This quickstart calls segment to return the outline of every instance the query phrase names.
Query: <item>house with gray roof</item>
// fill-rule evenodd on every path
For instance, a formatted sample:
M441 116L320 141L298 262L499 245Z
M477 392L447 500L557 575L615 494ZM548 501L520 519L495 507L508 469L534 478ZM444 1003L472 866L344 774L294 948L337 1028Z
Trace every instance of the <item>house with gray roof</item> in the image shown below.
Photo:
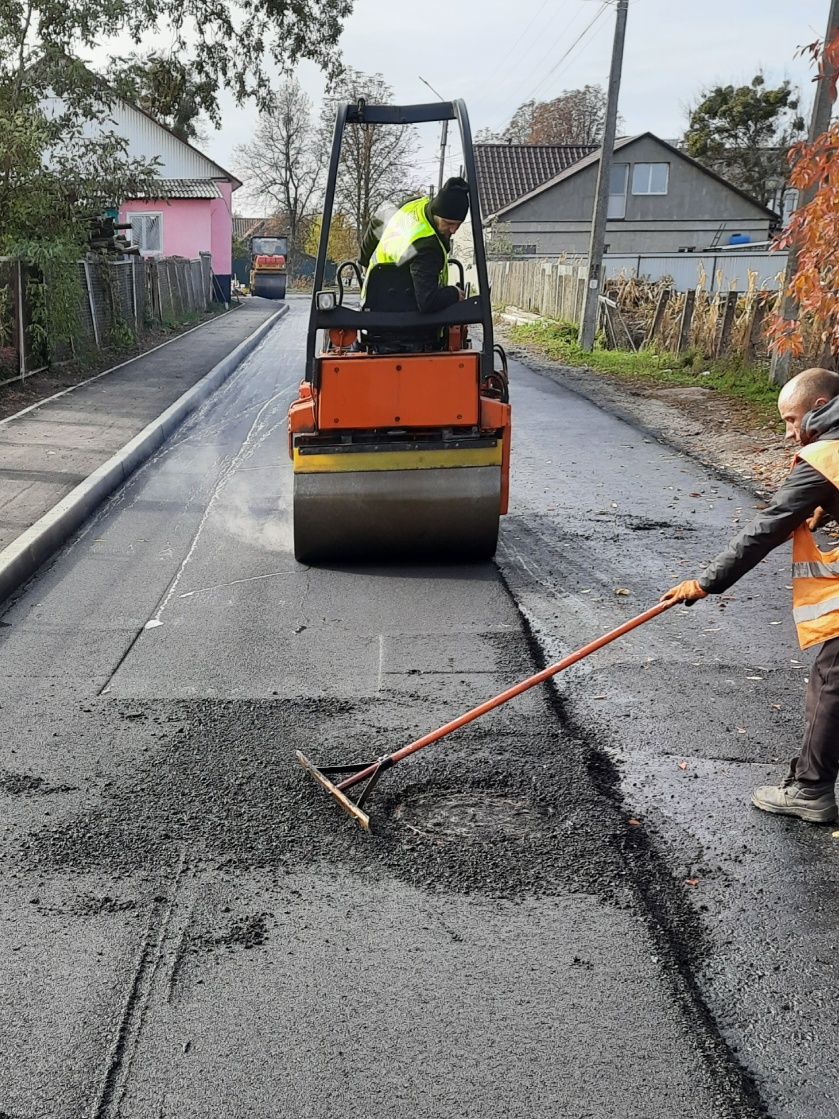
M616 140L610 183L606 242L608 254L689 252L708 248L768 241L780 223L778 215L671 144L648 132ZM488 248L523 256L587 255L601 149L556 145L477 144L476 168Z

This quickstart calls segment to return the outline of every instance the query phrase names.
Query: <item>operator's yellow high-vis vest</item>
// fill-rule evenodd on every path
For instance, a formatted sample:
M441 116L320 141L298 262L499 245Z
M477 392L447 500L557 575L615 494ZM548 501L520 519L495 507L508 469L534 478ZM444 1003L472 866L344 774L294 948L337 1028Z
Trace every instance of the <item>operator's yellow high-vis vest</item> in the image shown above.
M802 649L839 637L839 548L826 553L820 551L809 528L804 524L797 528L793 536L793 613ZM839 489L839 440L827 440L814 443L801 449L796 457L806 462Z
M448 253L445 246L433 225L426 216L426 209L429 202L429 198L421 198L408 203L395 212L385 225L379 242L370 259L361 293L364 302L371 272L379 265L403 265L409 262L414 252L413 246L417 241L430 237L437 237L443 251L444 264L440 274L439 282L441 286L448 286Z

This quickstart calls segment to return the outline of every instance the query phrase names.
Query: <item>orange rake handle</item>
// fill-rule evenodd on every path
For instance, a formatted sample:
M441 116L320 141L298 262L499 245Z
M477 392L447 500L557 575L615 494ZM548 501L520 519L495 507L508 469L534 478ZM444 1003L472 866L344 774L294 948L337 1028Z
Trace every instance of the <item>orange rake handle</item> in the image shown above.
M535 686L545 681L669 609L674 602L661 602L613 630L528 678L397 751L385 758L379 759L361 771L353 774L338 784L337 789L344 791L367 779L418 751L434 743Z

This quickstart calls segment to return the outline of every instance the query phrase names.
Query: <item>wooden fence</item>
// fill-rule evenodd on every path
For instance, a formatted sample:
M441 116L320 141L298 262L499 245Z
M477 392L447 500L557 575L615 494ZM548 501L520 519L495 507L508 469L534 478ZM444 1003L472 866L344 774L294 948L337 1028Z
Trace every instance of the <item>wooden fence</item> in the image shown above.
M586 268L580 264L548 261L488 261L488 275L493 306L512 306L550 318L574 322L578 321L582 312L586 280Z
M212 300L212 275L210 253L202 253L198 259L172 258L157 259L128 256L121 258L90 257L73 265L77 296L77 321L71 342L58 345L39 346L34 339L32 303L29 286L32 277L28 264L8 258L0 258L0 381L21 380L51 364L71 359L87 348L103 349L132 339L136 340L159 325L179 322L207 310ZM49 277L44 280L44 298L48 316Z
M721 290L700 273L698 286L682 292L666 279L652 282L624 276L606 280L600 303L600 328L609 348L637 350L653 346L665 352L679 353L692 350L708 358L735 356L751 361L768 357L764 325L777 307L778 293L758 284L758 276L750 274L747 291ZM511 260L487 262L493 306L509 306L550 319L578 323L581 316L587 276L585 263Z
M753 283L746 292L731 291L710 293L704 286L679 293L665 282L649 283L622 279L607 282L601 304L601 325L608 345L613 348L636 350L653 346L665 352L680 353L691 350L707 358L740 357L748 362L768 357L765 327L768 317L774 313L778 299L778 293L759 289Z

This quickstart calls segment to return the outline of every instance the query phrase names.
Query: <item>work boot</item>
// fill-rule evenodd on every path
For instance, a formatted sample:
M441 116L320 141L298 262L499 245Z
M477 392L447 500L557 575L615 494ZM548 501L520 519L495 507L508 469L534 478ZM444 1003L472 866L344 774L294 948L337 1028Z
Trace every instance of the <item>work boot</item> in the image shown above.
M837 819L837 809L834 782L804 783L797 780L795 774L797 757L792 759L788 774L779 786L760 786L752 793L752 805L768 813L791 815L812 823L829 823Z

